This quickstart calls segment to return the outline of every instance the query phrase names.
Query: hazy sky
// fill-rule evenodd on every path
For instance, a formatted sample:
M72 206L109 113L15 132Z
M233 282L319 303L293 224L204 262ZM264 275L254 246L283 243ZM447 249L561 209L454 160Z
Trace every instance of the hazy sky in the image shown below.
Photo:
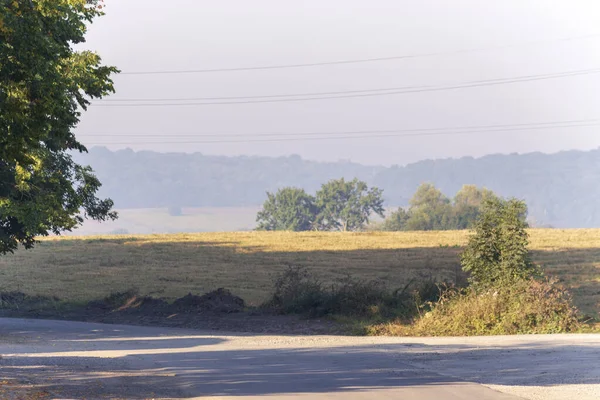
M438 53L442 54L395 60L298 68L186 74L124 75L115 77L117 93L109 99L166 99L265 96L287 94L354 91L413 86L446 87L475 81L549 74L600 68L600 2L596 0L502 0L431 0L413 1L391 0L225 0L106 0L106 14L91 27L85 47L98 51L106 62L117 66L124 72L214 69L312 63ZM97 102L85 115L77 132L86 144L106 144L110 147L232 155L240 154L274 156L297 154L309 159L334 161L342 159L371 164L404 164L421 159L497 153L590 149L600 146L600 126L412 137L373 137L371 132L358 139L251 142L247 140L283 138L258 136L267 133L284 133L400 130L536 123L600 118L600 73L559 78L448 90L310 101L188 106L126 107L120 102ZM188 143L209 140L239 140L243 143Z

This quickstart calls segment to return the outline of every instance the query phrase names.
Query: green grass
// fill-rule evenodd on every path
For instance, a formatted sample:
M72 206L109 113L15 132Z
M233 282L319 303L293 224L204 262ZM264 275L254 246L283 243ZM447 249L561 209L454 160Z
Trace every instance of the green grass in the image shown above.
M221 287L228 288L251 304L261 304L272 292L272 277L289 266L305 266L324 281L333 281L349 274L357 278L384 280L391 287L401 287L414 278L455 279L462 276L458 256L467 239L468 232L450 231L446 232L352 233L321 233L255 232L158 235L139 235L49 238L41 241L35 249L0 257L0 290L24 292L31 295L56 296L71 302L81 302L103 297L113 292L137 288L141 294L173 299L189 293L203 293ZM533 258L550 275L557 277L571 290L576 304L586 314L597 318L600 305L600 230L530 230Z

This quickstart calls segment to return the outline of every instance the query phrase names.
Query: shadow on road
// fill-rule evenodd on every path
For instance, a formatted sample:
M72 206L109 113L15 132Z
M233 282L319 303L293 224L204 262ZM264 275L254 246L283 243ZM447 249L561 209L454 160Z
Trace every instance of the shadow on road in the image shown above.
M289 393L319 393L372 391L401 387L424 387L438 385L459 385L466 381L484 384L538 386L562 384L577 373L568 366L596 368L596 373L578 377L581 384L600 384L597 362L600 357L600 348L597 344L559 345L531 342L514 347L480 348L463 345L389 344L316 348L265 349L228 343L231 338L196 335L159 336L120 332L116 329L108 332L90 331L55 339L35 350L35 346L16 345L12 354L0 360L1 378L25 378L51 393L68 398L109 398L148 399L157 397L182 398L209 396L262 396ZM264 338L260 345L269 347L269 338Z

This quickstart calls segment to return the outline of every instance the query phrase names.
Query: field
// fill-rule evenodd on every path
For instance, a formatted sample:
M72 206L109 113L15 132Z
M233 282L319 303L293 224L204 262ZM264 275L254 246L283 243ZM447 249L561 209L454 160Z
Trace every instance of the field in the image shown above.
M149 234L193 232L246 231L254 229L256 225L256 215L260 208L256 206L249 206L245 207L213 207L183 208L181 215L176 216L170 215L168 208L127 209L118 209L119 217L117 221L98 222L91 220L86 220L82 226L72 233L76 235L134 234Z
M181 215L176 216L170 215L169 210L165 208L128 209L116 209L120 216L116 221L99 222L91 220L86 220L83 225L68 236L120 234L156 234L200 232L228 232L251 231L256 227L256 216L262 207L256 206L246 206L244 207L211 207L183 208ZM372 221L376 222L380 220L378 216L373 216ZM387 210L388 213L396 209L395 208Z
M201 293L221 287L228 288L252 304L258 304L269 295L274 275L290 265L308 267L325 281L331 281L349 274L369 279L382 279L392 287L401 287L412 279L457 279L462 277L458 256L467 239L468 232L449 231L443 232L355 233L282 233L256 232L153 235L46 238L33 251L19 251L14 254L0 257L0 291L23 291L28 294L54 296L70 301L79 302L100 298L114 292L136 288L143 294L172 299L189 293ZM600 306L600 230L561 230L541 229L530 231L533 258L548 274L558 278L571 289L576 303L586 315L597 317Z

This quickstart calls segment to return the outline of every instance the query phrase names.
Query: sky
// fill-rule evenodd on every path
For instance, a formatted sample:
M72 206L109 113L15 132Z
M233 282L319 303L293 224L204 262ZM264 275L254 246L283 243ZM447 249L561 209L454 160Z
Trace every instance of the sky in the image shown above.
M597 0L506 0L500 1L448 0L304 0L300 1L248 0L105 0L106 14L90 27L84 48L99 52L105 63L119 67L124 74L113 77L117 93L91 105L76 131L83 144L140 150L198 152L205 154L279 156L296 154L310 160L329 161L343 160L376 165L402 165L424 159L485 155L495 153L553 152L572 149L592 149L600 146L600 4ZM372 59L383 60L285 68L251 68ZM369 90L412 87L417 89L389 91L365 92ZM145 74L138 72L192 71L206 72ZM186 101L174 99L239 98ZM337 95L312 95L333 92ZM574 72L572 76L555 75Z

